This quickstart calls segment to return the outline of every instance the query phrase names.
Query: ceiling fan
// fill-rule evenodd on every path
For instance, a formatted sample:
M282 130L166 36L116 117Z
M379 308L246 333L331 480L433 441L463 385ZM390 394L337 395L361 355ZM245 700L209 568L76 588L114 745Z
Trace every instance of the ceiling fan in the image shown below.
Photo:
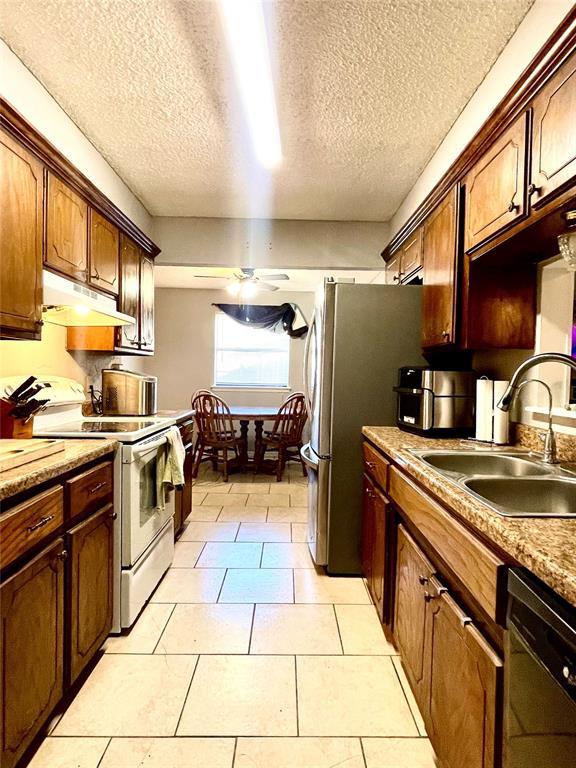
M219 279L225 279L230 283L227 287L228 291L235 295L249 296L261 290L268 291L279 291L279 287L267 281L279 281L290 280L289 275L282 273L257 276L254 268L240 268L239 271L235 271L229 275L224 275L220 273L196 275L194 277L200 278Z

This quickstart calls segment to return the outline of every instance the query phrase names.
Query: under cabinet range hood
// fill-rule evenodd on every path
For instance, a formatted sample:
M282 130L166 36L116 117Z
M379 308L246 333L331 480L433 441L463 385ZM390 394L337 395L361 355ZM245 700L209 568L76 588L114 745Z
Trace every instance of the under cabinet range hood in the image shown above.
M113 299L91 289L48 271L43 270L43 322L69 327L116 326L133 324L137 321L132 316L119 312Z

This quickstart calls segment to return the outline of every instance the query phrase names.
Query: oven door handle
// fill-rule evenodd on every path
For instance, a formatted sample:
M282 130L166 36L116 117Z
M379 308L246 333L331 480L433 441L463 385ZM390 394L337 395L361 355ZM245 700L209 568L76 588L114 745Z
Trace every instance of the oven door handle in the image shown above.
M148 443L139 448L133 448L132 453L133 457L137 459L149 452L168 443L164 436L156 441Z

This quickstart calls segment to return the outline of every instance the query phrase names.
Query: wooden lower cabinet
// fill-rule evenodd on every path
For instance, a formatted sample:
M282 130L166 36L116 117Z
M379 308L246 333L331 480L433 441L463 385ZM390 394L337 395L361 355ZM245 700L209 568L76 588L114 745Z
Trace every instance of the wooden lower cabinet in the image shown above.
M434 572L433 567L403 526L399 524L397 536L396 578L395 595L394 637L402 658L403 665L420 709L424 711L427 699L426 684L426 665L425 658L428 615L427 610L427 587Z
M425 722L427 731L442 768L493 768L500 765L499 730L497 723L497 704L501 688L502 662L466 614L452 598L436 576L433 565L401 524L398 529L394 635L408 679Z
M115 517L112 505L108 505L69 531L68 536L68 544L70 560L69 569L69 589L67 595L69 618L68 625L69 653L69 682L73 683L100 647L109 633L112 625L113 575L113 525Z
M427 654L427 675L428 703L423 712L431 742L444 768L492 768L499 763L496 719L497 699L502 677L502 663L472 622L443 588L433 579L434 596L429 605L429 648Z
M0 708L3 714L1 721L1 765L5 768L12 768L28 747L62 696L63 692L64 626L64 540L60 537L4 583L0 589L0 609L2 621L1 649Z
M389 587L386 577L387 551L387 532L389 512L389 503L367 476L364 476L364 499L362 545L362 567L368 588L381 621L388 621L387 598Z

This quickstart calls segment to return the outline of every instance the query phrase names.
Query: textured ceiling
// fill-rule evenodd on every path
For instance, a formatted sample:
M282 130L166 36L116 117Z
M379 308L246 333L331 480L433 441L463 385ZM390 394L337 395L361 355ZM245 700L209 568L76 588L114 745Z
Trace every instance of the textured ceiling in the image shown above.
M276 92L284 162L270 177L256 167L229 75L216 3L169 0L1 0L0 35L44 85L154 215L388 221L534 0L281 0L265 3L276 76Z

